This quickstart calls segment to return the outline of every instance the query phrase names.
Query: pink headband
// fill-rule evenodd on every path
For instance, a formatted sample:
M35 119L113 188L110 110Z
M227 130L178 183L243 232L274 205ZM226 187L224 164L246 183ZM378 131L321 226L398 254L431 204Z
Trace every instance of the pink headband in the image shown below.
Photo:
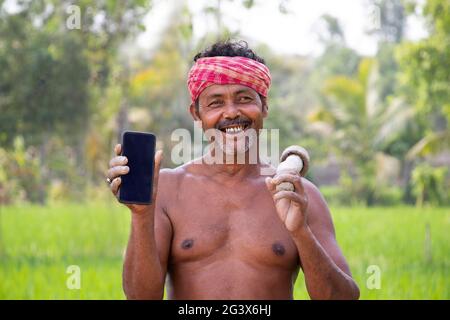
M241 84L251 88L266 98L271 82L271 78L269 70L265 65L252 59L238 56L233 57L223 56L217 56L215 57L207 57L198 59L190 71L188 77L188 86L190 93L192 102L196 101L203 90L209 86L215 84L223 85L224 84Z

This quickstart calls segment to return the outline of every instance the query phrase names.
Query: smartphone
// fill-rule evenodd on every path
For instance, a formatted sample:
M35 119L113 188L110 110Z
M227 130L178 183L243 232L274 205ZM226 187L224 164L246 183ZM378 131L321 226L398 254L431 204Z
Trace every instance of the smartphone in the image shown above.
M152 201L154 165L156 138L154 134L145 132L124 131L122 135L122 155L127 157L128 161L127 166L129 166L129 172L121 177L121 185L119 191L119 201L123 203L134 204L150 204Z

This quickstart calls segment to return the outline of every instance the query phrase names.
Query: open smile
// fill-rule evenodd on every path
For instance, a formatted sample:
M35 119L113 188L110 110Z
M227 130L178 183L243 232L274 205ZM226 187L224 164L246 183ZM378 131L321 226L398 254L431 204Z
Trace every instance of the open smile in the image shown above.
M244 131L250 127L252 122L246 121L236 124L223 126L218 128L221 131L227 134L237 134Z

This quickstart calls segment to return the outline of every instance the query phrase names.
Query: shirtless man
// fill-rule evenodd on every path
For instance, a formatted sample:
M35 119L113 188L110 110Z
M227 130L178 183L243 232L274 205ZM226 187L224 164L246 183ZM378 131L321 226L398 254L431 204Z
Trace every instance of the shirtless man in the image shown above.
M174 169L160 169L162 151L155 154L155 167L153 203L149 205L127 205L131 212L131 231L123 269L123 288L128 299L162 299L167 276L167 293L169 299L293 299L293 289L300 268L303 272L309 296L313 299L359 299L359 290L351 275L348 265L336 241L333 224L329 210L319 190L309 181L297 175L290 174L268 177L261 174L261 169L268 165L261 162L230 163L190 162ZM270 73L263 60L243 43L226 42L216 44L196 56L194 65L189 74L188 84L192 100L190 111L195 121L201 121L203 130L218 129L224 137L235 134L231 127L258 130L263 128L263 119L268 115L267 92L270 85ZM121 181L120 176L128 173L127 159L120 156L121 145L115 147L116 156L110 162L108 176L113 194L117 195ZM276 185L289 180L295 187L294 191L276 191ZM229 153L224 147L215 147L207 157L220 152ZM239 152L236 141L232 139L234 155ZM253 148L245 144L243 153Z

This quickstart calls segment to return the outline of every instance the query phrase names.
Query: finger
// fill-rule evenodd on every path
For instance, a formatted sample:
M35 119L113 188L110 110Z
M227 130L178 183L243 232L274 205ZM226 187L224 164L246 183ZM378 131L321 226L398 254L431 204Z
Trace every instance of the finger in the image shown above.
M127 166L115 166L117 167L110 168L108 171L108 172L107 176L112 180L119 176L127 174L129 171L129 167Z
M289 209L291 205L291 201L288 199L282 199L275 201L275 206L277 210L278 215L283 223L286 219L287 215Z
M281 192L277 192L274 196L274 200L277 201L283 199L287 199L296 203L300 205L304 202L303 196L302 198L298 193L291 191L279 191Z
M289 210L286 216L285 223L286 228L290 231L295 231L301 222L301 221L305 217L296 210Z
M300 176L299 179L295 181L294 182L295 191L299 193L303 193L302 194L305 192L304 189L302 181L302 179Z
M300 193L304 191L303 185L300 176L296 174L281 174L276 176L272 179L274 184L277 185L284 182L289 182L293 184L295 188L296 191L300 192Z
M116 155L120 155L121 153L121 144L116 144L115 148L114 146L114 151Z
M111 159L109 164L110 168L117 166L124 166L128 161L127 157L123 156L118 156Z
M115 178L112 182L110 186L111 186L111 190L114 195L116 196L118 192L121 182L121 178L119 177L117 178Z
M163 152L162 150L158 150L155 155L154 168L154 174L153 189L152 202L154 203L156 198L157 190L158 186L159 174L160 169L163 156Z
M273 181L273 183L277 185L283 182L289 182L293 183L297 180L300 179L300 176L296 174L284 173L282 173L277 175L272 179Z
M270 193L273 194L276 192L276 185L272 183L272 178L268 177L265 180L266 186Z

